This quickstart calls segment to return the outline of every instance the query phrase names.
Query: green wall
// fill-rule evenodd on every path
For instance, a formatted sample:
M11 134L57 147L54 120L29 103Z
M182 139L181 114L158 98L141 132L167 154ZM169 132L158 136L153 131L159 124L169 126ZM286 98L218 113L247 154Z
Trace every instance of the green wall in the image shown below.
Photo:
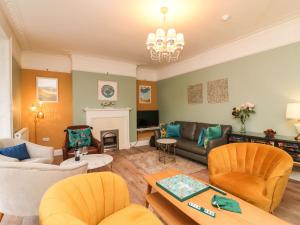
M227 124L232 124L235 130L239 130L241 124L236 120L232 119L231 110L235 105L249 101L255 104L257 113L250 118L246 124L248 131L252 131L261 132L267 128L271 128L276 130L278 134L287 135L295 135L296 131L293 125L293 121L286 121L285 116L286 104L289 102L300 102L300 42L286 46L271 50L210 67L163 80L158 82L158 102L160 113L161 122L165 122L177 120L196 121ZM206 82L222 78L228 78L229 86L229 102L220 104L207 104ZM204 86L204 104L187 104L187 86L203 82Z
M12 60L12 91L13 111L13 130L14 132L20 129L21 129L21 69L19 65L15 59L13 57Z
M136 78L123 76L113 75L108 76L104 74L88 72L78 71L72 71L73 95L73 124L85 124L85 115L82 109L87 107L94 108L100 108L101 106L97 93L98 87L98 80L103 80L118 81L118 100L116 103L115 107L128 107L132 108L130 115L130 141L136 141Z

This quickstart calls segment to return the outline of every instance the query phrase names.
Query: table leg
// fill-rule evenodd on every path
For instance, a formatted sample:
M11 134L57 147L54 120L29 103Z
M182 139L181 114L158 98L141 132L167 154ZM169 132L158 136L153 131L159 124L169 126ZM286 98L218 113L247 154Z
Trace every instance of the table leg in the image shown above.
M112 172L112 165L113 167L112 163L113 162L110 163L111 166L110 167Z
M147 187L147 195L150 194L151 194L152 188L152 186L148 184ZM148 204L147 199L145 204L146 208L150 207L149 206L149 202Z

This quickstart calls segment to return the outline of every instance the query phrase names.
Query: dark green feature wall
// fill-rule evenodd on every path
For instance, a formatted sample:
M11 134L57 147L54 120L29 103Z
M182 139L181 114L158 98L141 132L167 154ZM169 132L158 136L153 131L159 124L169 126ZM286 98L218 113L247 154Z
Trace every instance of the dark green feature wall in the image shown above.
M98 81L103 80L118 81L118 100L116 103L115 107L129 107L133 109L130 112L130 141L136 141L136 78L132 77L121 76L115 75L110 75L108 76L105 74L88 72L78 71L72 71L73 95L73 124L85 124L85 115L82 109L87 107L92 108L100 108L101 106L98 96L97 92L98 88Z
M165 122L177 120L196 121L227 124L232 124L235 130L239 130L241 124L232 118L231 114L231 110L235 105L249 101L255 104L257 113L250 118L246 125L248 131L254 131L261 132L268 128L276 129L279 134L288 135L295 135L296 131L293 125L294 121L287 121L285 117L286 104L290 102L300 102L300 43L296 43L290 45L263 52L224 63L166 79L158 82L158 103L160 114L161 122ZM228 77L229 85L229 102L218 104L207 104L207 82ZM204 104L188 104L187 99L187 87L199 83L204 83Z

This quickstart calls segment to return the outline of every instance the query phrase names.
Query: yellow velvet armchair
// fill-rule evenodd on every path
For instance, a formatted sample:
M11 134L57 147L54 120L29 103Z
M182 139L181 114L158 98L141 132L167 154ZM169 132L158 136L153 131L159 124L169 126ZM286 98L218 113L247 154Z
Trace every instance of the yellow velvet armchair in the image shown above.
M42 199L40 206L40 224L43 225L126 225L162 225L159 219L147 209L140 205L130 204L128 189L124 180L119 176L110 172L100 172L74 176L61 181L52 186L45 194Z
M281 149L268 145L253 143L235 143L233 144L224 145L214 149L209 153L208 160L209 177L210 183L221 188L222 189L266 211L271 212L280 204L283 195L292 169L293 163L291 156Z

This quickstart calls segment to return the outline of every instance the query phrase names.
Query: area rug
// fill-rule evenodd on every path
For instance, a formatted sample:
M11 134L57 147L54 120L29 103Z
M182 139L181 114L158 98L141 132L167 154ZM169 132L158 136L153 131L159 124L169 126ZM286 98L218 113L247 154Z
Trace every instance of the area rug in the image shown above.
M207 168L205 166L199 163L183 158L179 156L176 156L176 162L169 162L165 164L164 163L159 161L158 158L158 151L154 150L155 151L151 151L134 154L125 156L128 160L132 162L136 167L142 170L146 173L148 174L158 172L165 169L174 168L183 172L187 174L191 174Z

